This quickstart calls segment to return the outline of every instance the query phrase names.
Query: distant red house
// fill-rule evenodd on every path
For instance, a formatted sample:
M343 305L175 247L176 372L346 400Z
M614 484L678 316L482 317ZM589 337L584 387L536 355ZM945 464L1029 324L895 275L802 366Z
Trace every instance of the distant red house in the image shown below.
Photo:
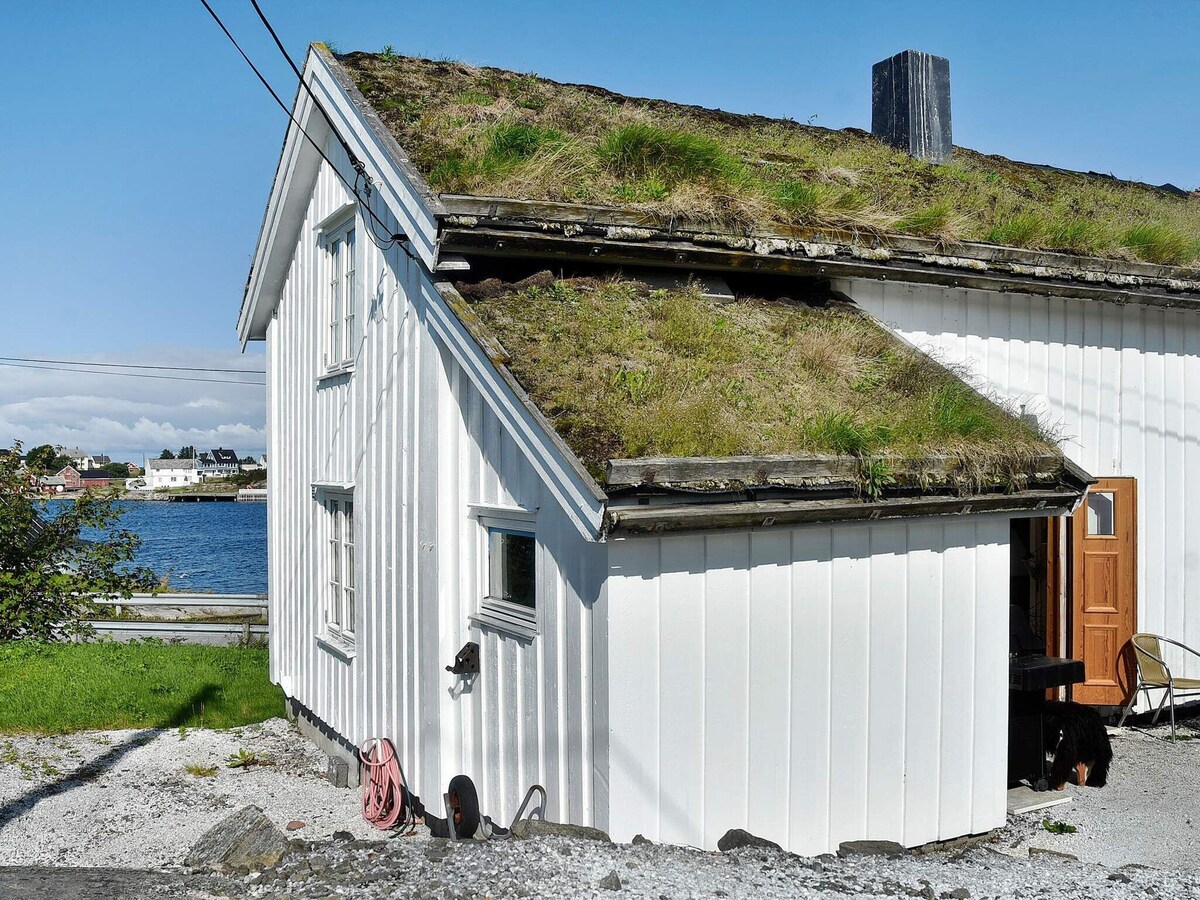
M100 488L109 486L111 482L111 474L105 470L91 469L80 473L81 486L84 488Z
M80 490L84 487L82 475L74 466L68 466L57 472L57 476L64 479L63 489L67 491L73 491Z

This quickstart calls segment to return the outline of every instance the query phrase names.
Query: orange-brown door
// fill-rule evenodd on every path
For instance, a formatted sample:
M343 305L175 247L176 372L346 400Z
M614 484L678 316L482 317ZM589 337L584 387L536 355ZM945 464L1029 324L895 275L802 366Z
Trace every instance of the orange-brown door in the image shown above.
M1085 662L1085 682L1072 686L1072 699L1079 703L1116 706L1125 702L1129 687L1128 656L1123 650L1134 633L1136 620L1136 506L1136 481L1132 478L1103 478L1091 487L1085 502L1074 515L1072 534L1072 605L1071 640L1072 656Z

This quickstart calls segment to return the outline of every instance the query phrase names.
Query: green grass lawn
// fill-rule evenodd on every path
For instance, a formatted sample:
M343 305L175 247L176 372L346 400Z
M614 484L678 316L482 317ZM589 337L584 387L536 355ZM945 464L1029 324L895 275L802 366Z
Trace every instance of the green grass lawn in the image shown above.
M50 645L19 642L0 646L0 733L33 732L58 733L88 729L203 727L224 728L252 723L284 714L284 696L269 680L267 649L168 644L152 641L125 644L112 642Z

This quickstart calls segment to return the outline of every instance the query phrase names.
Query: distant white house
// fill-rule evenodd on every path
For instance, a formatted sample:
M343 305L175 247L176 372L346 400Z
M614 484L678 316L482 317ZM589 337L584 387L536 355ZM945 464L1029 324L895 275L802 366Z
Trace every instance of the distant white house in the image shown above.
M201 477L196 460L188 459L153 459L148 461L144 478L147 489L152 490L185 486L200 483Z
M92 469L98 465L94 457L79 448L73 448L58 446L55 449L59 455L70 459L75 467L79 471L86 471Z
M207 452L201 452L197 460L200 480L206 480L236 475L240 470L240 461L235 451L227 448L215 448Z

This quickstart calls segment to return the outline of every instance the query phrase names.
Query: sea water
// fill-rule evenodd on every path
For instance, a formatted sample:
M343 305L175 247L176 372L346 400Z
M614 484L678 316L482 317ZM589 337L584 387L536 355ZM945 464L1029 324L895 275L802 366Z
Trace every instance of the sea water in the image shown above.
M135 563L150 568L159 576L168 578L168 590L183 592L262 593L267 592L267 504L255 502L156 502L132 501L119 504L124 513L119 527L135 532L143 540ZM52 501L50 515L61 501ZM84 533L83 537L95 539L95 535Z

